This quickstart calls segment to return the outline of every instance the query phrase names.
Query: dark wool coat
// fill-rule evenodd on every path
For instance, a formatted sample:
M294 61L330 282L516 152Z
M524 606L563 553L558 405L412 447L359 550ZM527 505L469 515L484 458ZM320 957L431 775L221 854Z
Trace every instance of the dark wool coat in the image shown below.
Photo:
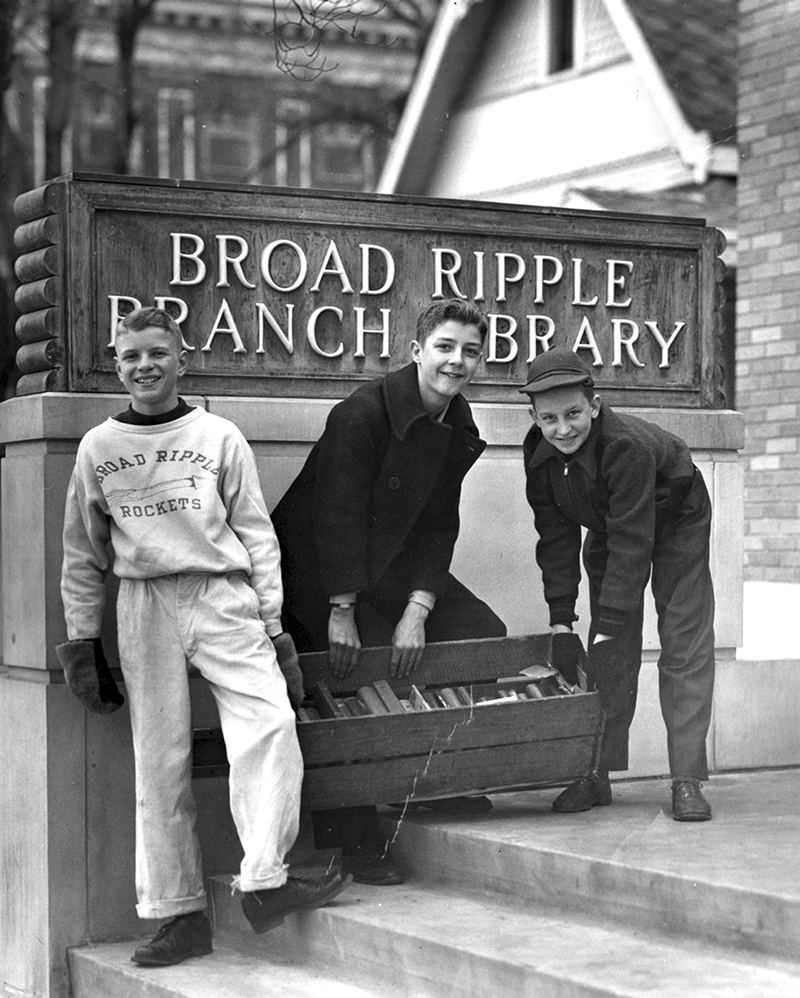
M443 423L433 419L424 411L417 383L417 364L412 364L361 387L331 410L323 435L312 450L299 475L271 515L281 544L286 608L313 607L327 618L329 596L352 592L368 592L399 554L403 554L408 590L419 589L443 593L459 528L459 505L462 480L487 445L478 436L469 405L460 393L451 401Z
M603 543L608 553L600 591L599 612L593 622L598 633L618 634L640 601L650 573L656 532L673 523L696 473L688 446L678 437L637 417L618 414L603 404L586 441L574 455L563 455L545 439L538 427L531 428L524 442L527 497L533 510L539 539L535 555L542 571L551 624L570 623L576 619L574 609L580 581L581 526L595 534L593 541Z

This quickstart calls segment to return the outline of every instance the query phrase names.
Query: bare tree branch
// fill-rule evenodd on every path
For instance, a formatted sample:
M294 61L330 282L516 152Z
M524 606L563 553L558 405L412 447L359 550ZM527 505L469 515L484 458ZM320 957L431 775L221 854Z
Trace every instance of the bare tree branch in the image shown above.
M432 24L435 0L271 0L272 28L267 34L271 34L277 69L300 82L312 82L325 73L334 71L339 64L329 60L324 51L325 44L335 32L346 35L364 45L387 45L385 41L371 41L364 33L363 22L385 15L412 28L416 50L420 51ZM241 21L252 30L264 32L248 22L244 14ZM241 0L237 1L242 10Z

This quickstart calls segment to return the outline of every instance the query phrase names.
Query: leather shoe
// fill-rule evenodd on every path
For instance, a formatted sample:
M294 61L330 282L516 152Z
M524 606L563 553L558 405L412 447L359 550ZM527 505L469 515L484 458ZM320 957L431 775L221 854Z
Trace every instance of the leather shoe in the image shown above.
M612 795L610 782L607 773L596 773L576 780L556 798L552 805L552 810L559 813L571 813L585 811L597 806L606 806L612 804Z
M701 791L702 783L696 778L673 779L672 788L672 800L673 818L677 821L704 821L712 819L711 808Z
M299 911L320 907L330 902L351 883L352 877L338 869L331 869L321 876L302 878L290 874L287 880L281 887L270 889L263 889L245 893L242 898L242 906L244 914L255 932L260 934L280 925L287 915Z
M375 844L360 844L355 846L344 846L342 853L342 866L351 874L353 879L358 883L376 886L385 886L398 885L404 883L405 879L404 875L382 846Z
M210 923L206 916L199 910L177 916L162 926L150 942L138 947L131 958L131 961L144 966L167 966L180 963L190 957L207 955L212 952L212 935Z

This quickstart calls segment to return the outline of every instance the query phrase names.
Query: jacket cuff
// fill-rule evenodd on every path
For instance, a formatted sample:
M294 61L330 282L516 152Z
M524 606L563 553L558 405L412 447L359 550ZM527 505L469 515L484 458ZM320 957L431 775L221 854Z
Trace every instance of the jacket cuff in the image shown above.
M579 619L575 612L574 601L570 600L568 601L554 601L549 604L550 616L550 626L563 624L564 625L570 625Z
M596 616L593 620L594 629L596 633L607 634L611 636L618 637L622 631L629 615L625 612L618 609L601 605Z

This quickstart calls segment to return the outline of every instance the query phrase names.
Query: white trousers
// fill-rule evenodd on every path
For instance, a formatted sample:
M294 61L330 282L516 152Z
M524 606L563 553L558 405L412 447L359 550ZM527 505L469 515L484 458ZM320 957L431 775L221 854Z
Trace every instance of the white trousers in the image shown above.
M271 641L258 614L258 599L243 573L227 575L176 575L145 580L121 580L117 609L120 658L131 715L136 775L136 850L137 912L141 918L168 918L207 906L191 784L193 739L187 661L196 667L208 682L217 702L230 768L230 807L244 853L236 885L242 892L281 886L288 876L285 858L297 835L303 767L293 713Z

